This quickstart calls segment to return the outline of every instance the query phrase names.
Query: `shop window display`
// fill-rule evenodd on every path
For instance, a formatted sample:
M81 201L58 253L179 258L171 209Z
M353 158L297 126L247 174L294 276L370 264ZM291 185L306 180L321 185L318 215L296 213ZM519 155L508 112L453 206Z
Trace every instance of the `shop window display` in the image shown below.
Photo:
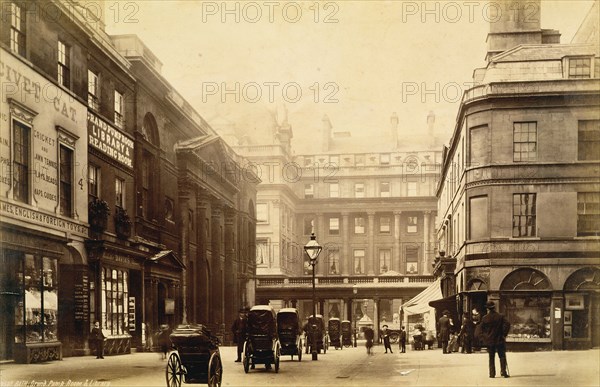
M551 338L550 320L551 302L551 297L542 295L522 296L502 296L502 304L504 307L504 313L511 324L511 328L507 337L509 338L528 339Z
M107 331L111 335L121 335L128 333L128 316L127 311L128 289L127 283L128 281L128 275L127 271L108 268L104 267L102 271L102 298L101 303L102 323L103 329Z
M25 342L30 343L57 341L58 290L57 275L57 263L55 259L44 257L36 257L32 255L25 255L20 271L17 275L23 283L24 297L15 307L15 322L16 326L15 343Z

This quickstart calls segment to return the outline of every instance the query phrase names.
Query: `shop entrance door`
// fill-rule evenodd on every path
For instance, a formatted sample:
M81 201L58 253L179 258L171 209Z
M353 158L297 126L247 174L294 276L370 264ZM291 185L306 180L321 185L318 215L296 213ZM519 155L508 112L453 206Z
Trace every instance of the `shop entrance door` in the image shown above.
M15 322L24 320L22 311L19 316L15 316L20 302L21 311L23 307L22 300L22 278L18 278L22 275L22 255L18 253L5 250L0 250L0 265L3 269L0 273L0 360L9 360L13 359L13 349L15 341L16 329Z
M592 347L600 347L600 294L592 294L590 298L591 325L591 341Z

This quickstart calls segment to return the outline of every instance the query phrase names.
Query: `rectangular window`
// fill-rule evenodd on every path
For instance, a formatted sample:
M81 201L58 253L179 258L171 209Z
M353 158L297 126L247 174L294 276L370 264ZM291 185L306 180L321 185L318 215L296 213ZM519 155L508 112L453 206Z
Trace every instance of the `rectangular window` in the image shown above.
M600 160L600 120L580 120L578 123L578 160Z
M23 57L27 54L25 52L26 42L26 33L25 14L23 8L14 1L11 5L11 17L10 40L10 46L12 51Z
M114 121L115 125L119 128L123 128L124 126L123 94L122 94L115 90L114 95Z
M477 240L489 237L488 226L488 196L480 196L478 197L473 197L469 199L469 205L470 209L469 216L469 239L473 240Z
M365 232L365 219L362 217L358 217L354 218L354 230L355 234L364 234Z
M407 217L407 233L416 233L418 230L418 226L417 228L418 223L418 219L417 216L411 216Z
M355 183L354 189L356 198L364 198L365 196L365 188L364 183Z
M150 179L152 175L153 171L152 170L153 160L152 156L147 153L144 153L141 176L141 214L145 219L149 219L150 215L150 201L151 203L150 194Z
M329 186L329 196L332 198L338 198L339 196L339 183L330 183Z
M380 197L390 197L390 183L388 182L380 182Z
M358 249L353 251L354 263L354 274L364 274L365 272L365 250L361 249Z
M88 168L88 194L94 197L99 197L100 168L97 166L89 163Z
M526 161L532 161L537 160L537 122L515 122L513 125L513 159L515 162Z
M98 110L99 106L99 102L98 75L92 71L88 69L88 104L90 108L94 110Z
M63 145L60 145L60 213L65 216L72 217L73 215L73 150Z
M569 78L591 78L591 58L569 58Z
M417 183L415 182L407 182L407 196L417 196Z
M380 273L386 273L390 268L391 250L387 249L381 249L383 250L379 250L379 255Z
M26 203L29 203L30 185L28 171L29 172L31 147L30 140L30 133L31 129L25 125L13 119L13 198L18 201Z
M329 234L332 235L339 235L339 218L335 217L333 218L329 218Z
M418 266L419 250L417 246L407 246L405 251L406 255L405 254L406 262L406 274L418 274Z
M380 164L384 165L388 165L390 162L390 154L386 153L387 154L381 154L380 157Z
M265 223L268 222L268 204L266 203L258 203L257 206L257 213L256 211L257 218L257 222Z
M332 249L328 249L327 254L327 261L328 273L331 274L339 274L339 250Z
M380 233L390 233L391 227L391 218L389 217L381 217L379 220L379 229Z
M314 218L312 217L306 217L308 218L304 218L304 235L309 235L314 232Z
M119 335L127 333L128 327L128 271L103 267L101 273L101 306L102 328L110 332L110 335Z
M268 241L264 240L258 240L256 246L256 264L259 265L267 265L268 263L269 256L268 251Z
M513 194L513 237L521 237L536 236L536 194Z
M304 197L307 198L314 198L314 185L312 184L305 184L304 189Z
M577 236L600 236L600 192L579 192L577 195Z
M58 43L58 54L57 75L57 79L59 84L68 88L70 87L70 54L69 47L63 42L59 40Z
M120 208L125 209L125 192L124 194L125 186L125 181L122 179L116 176L115 181L115 205Z

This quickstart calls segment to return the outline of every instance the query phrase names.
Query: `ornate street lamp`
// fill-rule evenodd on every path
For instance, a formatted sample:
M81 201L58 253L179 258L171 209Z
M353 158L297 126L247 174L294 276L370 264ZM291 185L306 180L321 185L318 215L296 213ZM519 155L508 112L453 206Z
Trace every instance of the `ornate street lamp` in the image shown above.
M316 236L312 232L310 241L303 247L310 260L310 264L312 267L312 285L313 307L313 322L317 322L316 303L315 275L315 266L317 263L318 257L322 250L322 246L320 246L316 240ZM317 339L315 329L316 331L316 326L311 326L312 335L311 336L311 346L312 360L318 360Z

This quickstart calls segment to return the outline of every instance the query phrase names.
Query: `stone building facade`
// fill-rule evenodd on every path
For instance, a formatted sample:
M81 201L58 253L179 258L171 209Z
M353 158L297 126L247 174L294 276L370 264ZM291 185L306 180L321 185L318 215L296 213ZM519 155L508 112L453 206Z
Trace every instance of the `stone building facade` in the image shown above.
M486 300L495 302L513 324L507 340L509 347L527 349L562 349L587 348L599 345L600 319L600 286L598 205L599 201L600 122L598 114L600 82L600 61L597 43L585 40L559 45L557 31L540 29L539 13L537 18L503 18L491 25L488 40L487 66L474 72L475 87L466 92L459 109L453 136L445 153L438 195L438 241L445 254L436 261L435 273L445 281L444 295L458 306L457 314L468 313L475 309L483 313ZM524 19L535 21L531 24L516 22ZM532 3L539 11L540 1Z

